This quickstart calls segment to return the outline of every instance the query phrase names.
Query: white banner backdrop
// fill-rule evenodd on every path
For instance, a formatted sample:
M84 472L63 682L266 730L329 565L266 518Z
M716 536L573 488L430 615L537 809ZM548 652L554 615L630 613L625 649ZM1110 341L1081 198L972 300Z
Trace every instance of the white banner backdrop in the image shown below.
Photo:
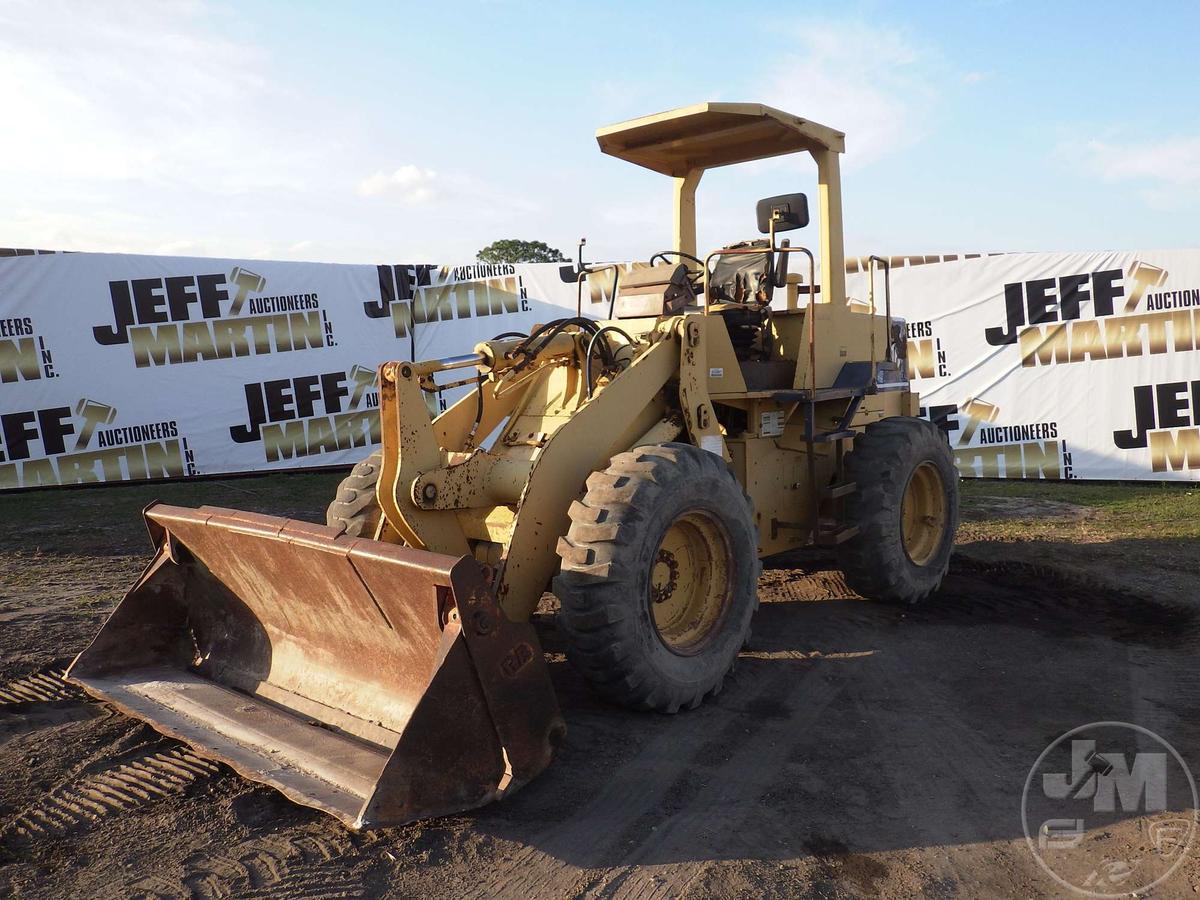
M1200 250L992 255L980 258L899 257L890 261L894 313L907 319L910 380L929 416L947 430L959 469L967 477L1195 480L1200 478ZM860 270L848 275L848 294L861 303L869 297L868 275ZM874 278L876 304L884 303L882 270ZM847 266L857 271L865 260Z
M558 265L350 265L106 254L5 255L0 253L0 405L0 489L218 474L352 463L379 443L375 367L389 359L424 358L465 353L478 341L575 312L576 286L561 279ZM930 416L947 430L963 475L1013 478L1200 479L1200 250L1133 253L1015 254L977 258L905 257L892 260L893 313L908 320L910 375ZM848 289L855 302L867 301L867 277L852 260ZM608 306L598 288L584 298L584 314L603 316ZM882 275L876 277L876 301L883 308Z
M558 266L344 265L79 253L0 258L0 489L101 481L178 477L350 463L364 457L379 440L375 369L383 360L398 359L421 358L467 353L476 342L574 312L576 287L561 281Z

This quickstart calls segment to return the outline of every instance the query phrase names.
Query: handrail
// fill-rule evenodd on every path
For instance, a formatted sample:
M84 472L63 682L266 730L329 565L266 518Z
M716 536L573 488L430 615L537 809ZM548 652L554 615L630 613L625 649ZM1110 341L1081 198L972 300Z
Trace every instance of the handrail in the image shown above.
M577 276L577 317L582 317L582 287L586 277L591 274L596 274L613 268L614 275L608 318L612 318L615 301L617 293L620 271L620 266L615 263L610 263L591 268L586 267L581 269Z
M885 258L875 255L868 256L869 296L872 318L876 310L874 296L874 276L877 262L882 265L884 273L885 312L886 318L885 331L887 343L885 362L894 362L894 350L893 346L890 285L890 262ZM875 379L875 325L872 321L871 334L871 363L872 379Z

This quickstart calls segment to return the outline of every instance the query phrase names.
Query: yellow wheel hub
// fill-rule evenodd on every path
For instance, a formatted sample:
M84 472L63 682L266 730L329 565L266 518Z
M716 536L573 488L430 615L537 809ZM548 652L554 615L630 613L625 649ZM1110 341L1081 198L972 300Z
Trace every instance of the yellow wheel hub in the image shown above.
M701 510L692 510L678 517L669 527L656 553L650 578L649 599L654 623L660 637L670 650L684 655L697 652L716 633L728 607L731 593L732 561L729 540L724 528L713 515Z
M947 525L947 508L944 482L941 473L933 463L925 462L916 468L911 476L902 501L901 518L902 539L905 552L914 564L920 566L928 564L937 553L944 537Z

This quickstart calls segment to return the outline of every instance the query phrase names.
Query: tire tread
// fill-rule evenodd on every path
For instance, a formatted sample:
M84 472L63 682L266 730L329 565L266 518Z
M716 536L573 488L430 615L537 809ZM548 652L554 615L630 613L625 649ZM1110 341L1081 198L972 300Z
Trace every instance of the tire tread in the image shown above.
M675 713L680 708L692 709L721 690L732 659L698 683L686 687L662 682L650 664L628 640L630 616L637 616L636 599L631 599L629 585L636 582L637 555L648 539L645 527L654 509L674 484L704 476L726 480L744 502L750 530L754 528L751 501L722 459L685 443L642 446L613 457L606 469L589 475L585 497L571 504L569 533L557 542L562 566L553 586L561 605L559 624L567 639L569 659L603 697L631 708ZM741 631L740 648L748 638L750 616L758 605L757 591L743 622L731 620ZM762 567L756 555L752 570L755 584Z

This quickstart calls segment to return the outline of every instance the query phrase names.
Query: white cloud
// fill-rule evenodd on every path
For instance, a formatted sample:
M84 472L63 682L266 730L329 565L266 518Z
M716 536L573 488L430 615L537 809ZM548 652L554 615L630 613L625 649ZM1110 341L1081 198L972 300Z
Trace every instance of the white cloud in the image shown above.
M251 249L244 255L248 258L275 260L295 260L302 261L309 260L317 246L313 240L303 240L287 245L269 243Z
M325 197L345 187L337 174L362 163L369 141L353 143L352 112L334 100L309 93L278 73L278 65L229 9L199 2L116 0L102 4L8 0L0 5L0 83L5 85L6 134L0 145L0 169L5 181L5 205L0 211L0 244L81 250L241 255L252 249L268 227L283 248L309 235Z
M858 22L805 23L795 29L795 56L777 65L767 80L767 102L823 124L847 131L845 162L848 167L862 167L922 139L930 125L930 111L938 98L935 69L940 65L928 50L892 28Z
M176 256L183 256L196 255L198 247L195 241L185 239L165 242L157 246L153 249L153 254L157 255Z
M1058 149L1058 156L1075 164L1081 164L1084 171L1108 183L1128 183L1139 187L1138 195L1149 208L1163 211L1190 208L1200 201L1200 137L1176 136L1154 141L1114 143L1094 139L1083 144L1062 144Z
M1175 137L1151 142L1112 144L1100 141L1089 141L1082 149L1082 156L1089 170L1094 174L1109 182L1128 181L1156 182L1187 187L1200 186L1200 137Z
M324 78L296 75L295 64L233 7L200 0L107 0L103 4L48 0L0 0L0 84L5 85L5 135L0 147L5 193L0 209L0 246L120 252L315 259L350 262L387 258L425 242L430 227L455 216L465 197L472 205L475 220L503 222L536 215L537 206L506 183L487 183L472 173L429 168L389 157L383 147L395 144L396 133L363 98L322 94ZM444 255L462 254L481 237L442 229L437 239Z
M430 201L435 196L432 184L437 179L437 173L429 169L422 169L410 163L399 167L390 173L380 171L361 180L356 188L359 196L370 197L389 194L397 195L404 203L415 205Z
M336 152L323 135L338 134L315 99L291 93L283 81L268 79L269 60L260 48L227 35L238 30L200 4L182 2L77 4L48 0L36 4L8 3L0 11L0 82L6 85L5 113L9 123L19 123L0 144L0 172L28 177L85 181L94 186L131 183L160 187L201 186L206 192L235 193L305 185ZM313 141L309 123L318 117L326 121L321 142Z

